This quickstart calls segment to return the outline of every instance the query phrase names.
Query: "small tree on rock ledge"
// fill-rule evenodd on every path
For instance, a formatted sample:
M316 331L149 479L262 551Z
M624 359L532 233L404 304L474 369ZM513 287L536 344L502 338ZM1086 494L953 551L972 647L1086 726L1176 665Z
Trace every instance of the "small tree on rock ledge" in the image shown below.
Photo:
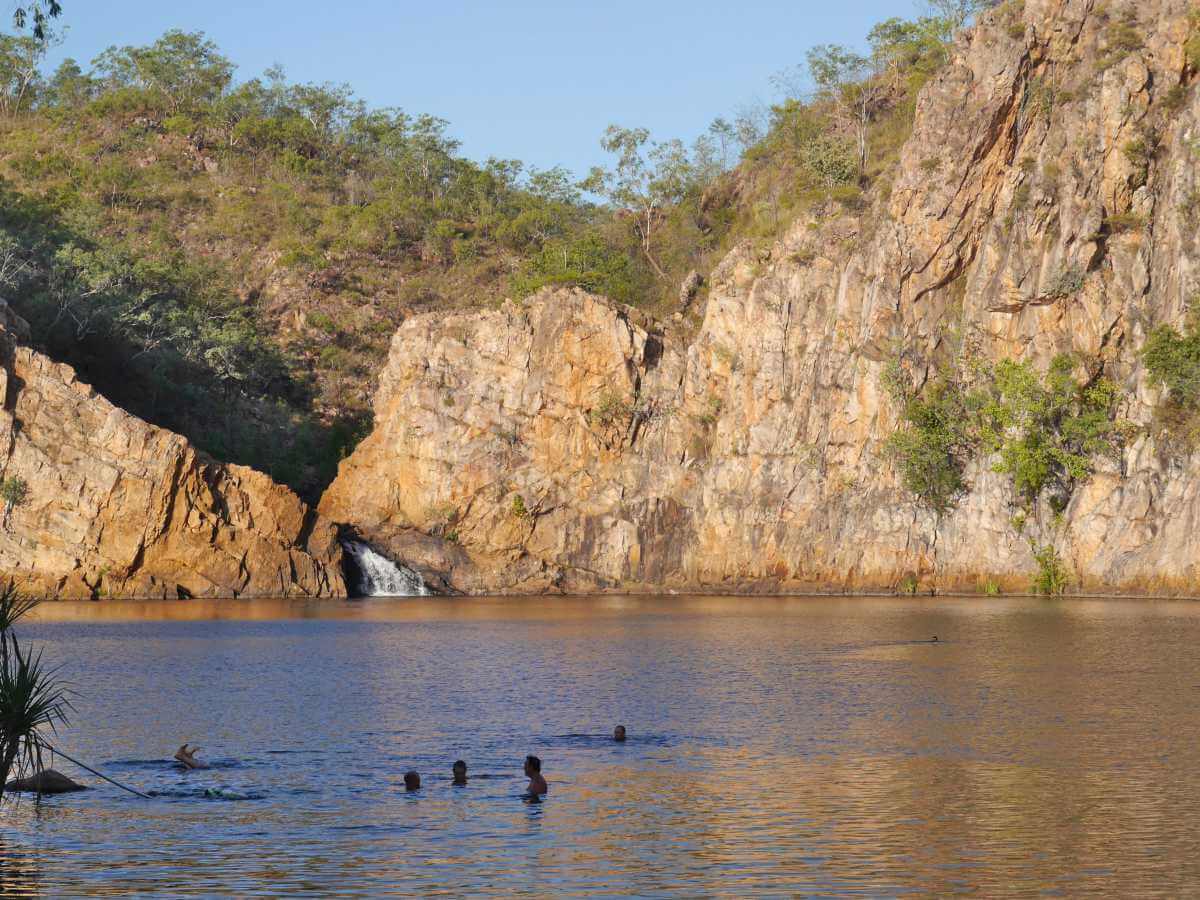
M0 498L4 503L3 526L6 531L9 527L9 520L12 509L24 503L28 495L28 485L22 478L15 476L0 481Z

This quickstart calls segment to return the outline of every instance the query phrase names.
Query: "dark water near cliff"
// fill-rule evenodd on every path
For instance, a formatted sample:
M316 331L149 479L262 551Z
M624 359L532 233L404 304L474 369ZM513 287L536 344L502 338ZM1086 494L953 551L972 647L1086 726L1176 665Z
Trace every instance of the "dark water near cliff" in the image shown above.
M25 627L79 690L73 726L59 737L63 749L158 797L143 801L110 787L6 808L0 840L0 887L8 894L467 894L629 893L687 895L948 893L1177 896L1200 891L1200 604L967 600L624 598L492 601L415 599L354 604L63 604ZM521 801L520 762L528 751L544 758L551 794L540 806ZM182 775L164 762L184 739L199 743L214 769ZM449 762L461 755L477 777L464 789L449 784ZM401 773L412 766L425 776L421 792L405 795ZM625 746L602 739L618 721L630 727Z

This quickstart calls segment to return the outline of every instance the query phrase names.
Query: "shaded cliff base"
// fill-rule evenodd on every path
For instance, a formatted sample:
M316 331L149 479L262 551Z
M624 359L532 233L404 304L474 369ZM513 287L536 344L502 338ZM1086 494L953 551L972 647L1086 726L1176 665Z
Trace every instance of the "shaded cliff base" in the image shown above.
M521 596L664 595L775 597L810 596L910 596L1039 598L1057 596L1100 599L1200 599L1200 584L1188 578L1145 579L1114 585L1095 579L1079 580L1064 568L1048 573L1045 567L1015 574L965 570L953 573L882 572L866 576L827 573L825 577L791 578L765 574L712 583L675 578L665 582L607 581L588 569L555 569L530 557L504 562L475 560L459 545L408 527L374 529L369 536L344 526L341 531L343 541L364 541L388 558L417 572L433 594L467 596ZM509 583L497 588L495 571L502 564ZM347 563L347 583L353 592L357 583L351 564Z

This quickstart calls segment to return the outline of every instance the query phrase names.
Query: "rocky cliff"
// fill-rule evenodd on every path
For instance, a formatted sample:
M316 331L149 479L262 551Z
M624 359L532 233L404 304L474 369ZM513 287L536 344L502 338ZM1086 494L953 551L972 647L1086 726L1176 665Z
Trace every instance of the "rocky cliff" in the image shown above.
M952 61L924 90L894 178L860 213L832 206L796 224L771 248L738 247L712 274L703 325L689 340L602 299L570 291L548 292L490 313L410 319L396 333L375 401L375 431L345 462L320 511L451 587L471 591L664 587L802 589L807 587L973 589L985 579L1010 590L1028 587L1037 547L1054 546L1079 589L1200 593L1200 470L1195 456L1168 452L1149 427L1158 397L1139 354L1152 324L1182 322L1195 292L1200 102L1185 48L1196 27L1185 0L1104 4L1088 0L1009 0L960 39ZM966 494L949 510L934 511L905 489L886 446L903 410L881 387L887 367L897 365L915 388L979 361L1023 360L1042 371L1064 351L1114 382L1129 433L1118 454L1099 458L1059 509L1024 502L986 454L969 465Z
M0 525L0 574L33 593L64 598L116 597L133 598L296 596L345 596L340 549L333 526L308 509L295 495L259 472L206 459L179 436L127 414L78 381L73 370L19 344L27 326L0 301L0 476L4 484L3 521Z

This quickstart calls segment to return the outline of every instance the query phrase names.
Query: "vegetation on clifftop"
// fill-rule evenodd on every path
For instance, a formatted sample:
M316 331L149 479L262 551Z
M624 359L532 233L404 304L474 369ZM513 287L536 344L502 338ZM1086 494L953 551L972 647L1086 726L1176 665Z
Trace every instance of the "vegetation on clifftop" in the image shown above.
M718 120L692 145L651 139L647 129L610 127L603 139L615 162L578 183L562 169L531 170L515 160L465 160L443 119L366 106L346 85L291 83L278 68L239 83L233 63L202 35L172 30L148 46L111 47L85 67L68 58L53 72L42 71L56 5L25 5L40 34L0 35L0 291L31 324L35 345L74 366L116 404L182 434L219 459L253 465L313 499L331 478L337 462L369 428L372 383L397 324L412 312L491 304L553 284L574 284L662 314L683 307L718 260L740 239L773 240L799 215L819 216L841 204L856 205L885 178L911 125L917 89L947 59L946 40L981 4L972 0L939 0L933 15L912 22L892 18L872 30L866 55L828 46L812 53L803 85L783 76L784 99L768 112Z

